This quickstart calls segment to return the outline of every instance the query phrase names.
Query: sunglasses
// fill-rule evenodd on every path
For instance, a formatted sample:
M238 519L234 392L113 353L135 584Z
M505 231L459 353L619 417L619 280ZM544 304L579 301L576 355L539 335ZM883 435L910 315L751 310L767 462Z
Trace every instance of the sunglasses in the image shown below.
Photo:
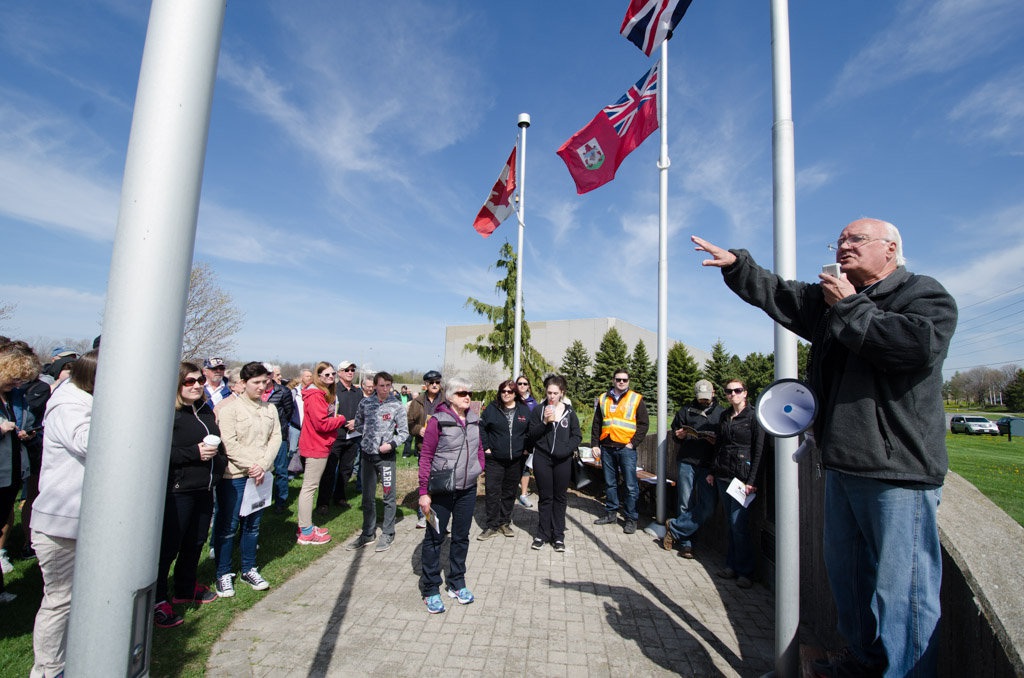
M197 383L204 385L206 384L207 380L205 376L201 376L197 378L193 377L188 377L183 380L183 385L187 387L193 386Z
M457 391L452 395L459 397L467 397L471 395L471 393L472 392L463 390L464 391Z
M438 385L441 383L440 380L433 380L426 383L429 385Z
M510 389L503 389L499 392L502 394L507 394L511 395L515 393L515 391Z
M355 372L356 370L356 368L355 367L351 367L343 370L345 372Z
M627 383L629 382L629 378L614 378L614 381L617 382L623 383Z
M527 382L517 382L517 386L525 386L529 387L531 385Z
M746 388L736 388L732 389L726 388L724 390L726 394L740 394L744 392Z
M327 377L332 377L336 376L336 372L322 372L321 375L322 378Z

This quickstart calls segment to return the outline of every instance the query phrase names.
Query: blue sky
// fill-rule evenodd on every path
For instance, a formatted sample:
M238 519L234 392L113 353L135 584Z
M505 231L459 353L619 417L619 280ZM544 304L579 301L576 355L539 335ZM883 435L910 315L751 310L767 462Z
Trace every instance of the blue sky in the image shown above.
M624 161L614 182L580 197L555 149L650 68L651 60L618 34L627 0L498 3L464 0L376 3L248 1L228 3L210 129L195 257L212 265L246 317L235 357L306 362L346 358L391 371L441 367L445 325L479 322L463 304L469 295L493 302L497 250L506 238L516 243L512 219L485 241L470 226L516 139L518 113L531 114L527 151L524 288L528 320L614 316L653 330L657 326L658 142L656 134ZM864 215L887 219L901 228L911 269L942 280L961 305L961 323L946 370L1024 361L1024 162L1024 4L1017 0L909 0L853 4L802 0L790 5L797 189L798 277L811 281L830 256L825 247L849 221ZM14 2L0 4L0 224L6 257L0 280L0 302L17 304L3 331L17 336L88 337L98 334L148 7L134 0ZM669 46L669 336L706 350L720 337L731 352L772 351L772 323L727 292L717 271L702 266L687 237L697 233L723 246L746 247L766 266L772 259L771 83L769 3L695 1Z

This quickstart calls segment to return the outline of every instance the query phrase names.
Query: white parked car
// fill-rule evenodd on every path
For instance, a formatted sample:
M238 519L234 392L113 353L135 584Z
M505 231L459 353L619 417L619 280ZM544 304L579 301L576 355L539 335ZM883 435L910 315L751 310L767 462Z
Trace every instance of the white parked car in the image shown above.
M951 433L981 434L988 434L996 436L1000 434L997 425L993 422L984 417L976 416L954 415L950 421L950 429Z

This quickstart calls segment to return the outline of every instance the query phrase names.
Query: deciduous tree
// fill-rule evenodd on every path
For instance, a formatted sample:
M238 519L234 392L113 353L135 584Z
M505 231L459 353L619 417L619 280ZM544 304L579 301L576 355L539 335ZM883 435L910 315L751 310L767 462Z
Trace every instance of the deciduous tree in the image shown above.
M195 361L214 356L226 356L233 350L235 336L242 327L244 315L235 305L233 298L218 285L216 273L209 264L201 262L194 265L191 273L182 344L182 360Z

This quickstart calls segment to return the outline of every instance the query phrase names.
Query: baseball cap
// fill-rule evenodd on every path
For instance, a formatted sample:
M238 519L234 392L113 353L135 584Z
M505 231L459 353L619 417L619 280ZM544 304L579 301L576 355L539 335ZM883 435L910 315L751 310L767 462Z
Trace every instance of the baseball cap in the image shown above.
M696 399L712 399L714 391L713 386L710 381L702 379L696 382L695 388Z
M356 367L356 365L353 361L345 360L340 362L338 366L338 370L344 370L349 367Z
M204 360L203 367L207 369L211 369L225 366L223 359L216 357L212 357Z
M423 375L423 381L425 382L443 379L441 373L435 370L431 370Z

